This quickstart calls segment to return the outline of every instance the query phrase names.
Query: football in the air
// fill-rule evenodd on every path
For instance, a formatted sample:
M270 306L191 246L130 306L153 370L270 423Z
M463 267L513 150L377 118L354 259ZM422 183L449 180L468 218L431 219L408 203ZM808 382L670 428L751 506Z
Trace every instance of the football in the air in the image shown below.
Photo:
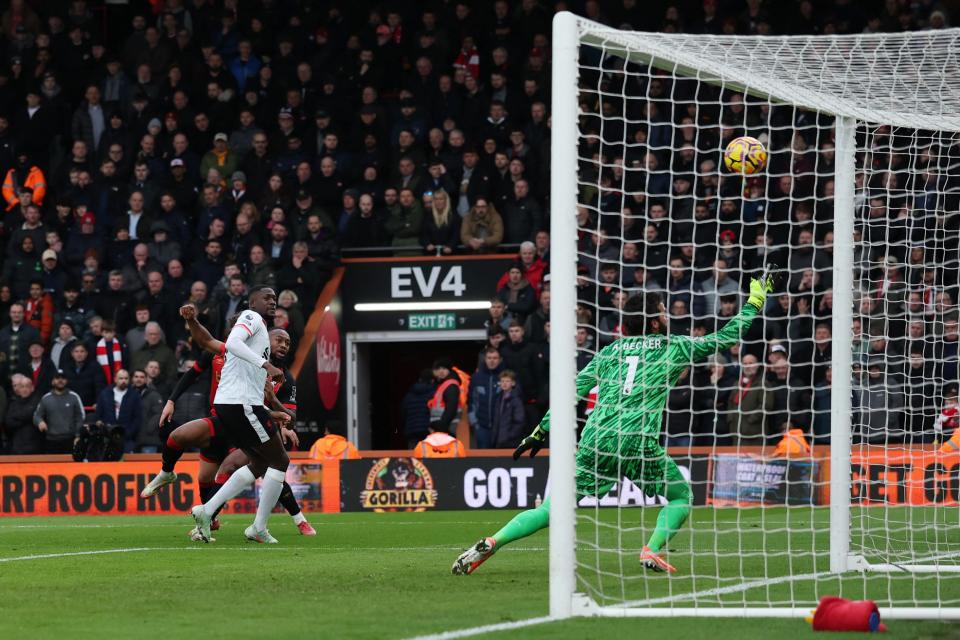
M727 146L724 152L724 164L729 171L744 175L751 175L760 171L766 166L767 158L767 150L758 139L748 136L743 136L734 139Z

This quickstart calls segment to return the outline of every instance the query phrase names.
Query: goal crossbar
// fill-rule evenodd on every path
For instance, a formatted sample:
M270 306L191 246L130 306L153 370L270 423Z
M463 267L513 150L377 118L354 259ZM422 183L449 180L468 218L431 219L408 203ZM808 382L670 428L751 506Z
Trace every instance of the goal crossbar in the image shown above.
M846 116L867 122L914 128L960 131L960 83L954 74L944 73L944 69L960 70L960 28L922 32L829 36L730 36L624 32L577 17L581 43L603 48L605 53L713 84L719 84L754 96L794 105L837 116ZM896 70L902 65L912 65L893 83L887 75L880 75L867 82L850 82L843 73L851 67L882 64ZM914 57L913 52L921 49L926 55Z

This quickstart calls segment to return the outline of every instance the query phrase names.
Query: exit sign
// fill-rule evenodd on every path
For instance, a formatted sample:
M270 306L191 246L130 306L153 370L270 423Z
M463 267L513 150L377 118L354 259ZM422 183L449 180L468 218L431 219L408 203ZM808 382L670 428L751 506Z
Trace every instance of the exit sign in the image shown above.
M449 330L456 329L456 315L452 313L438 313L436 314L410 314L408 317L408 330Z

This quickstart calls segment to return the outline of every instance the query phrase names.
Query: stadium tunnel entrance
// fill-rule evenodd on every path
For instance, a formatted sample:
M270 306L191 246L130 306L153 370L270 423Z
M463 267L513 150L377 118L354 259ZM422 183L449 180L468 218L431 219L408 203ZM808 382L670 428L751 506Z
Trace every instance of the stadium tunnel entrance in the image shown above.
M346 350L347 414L348 438L361 449L407 449L401 414L401 403L404 395L416 381L422 369L429 369L436 358L449 357L455 366L471 374L476 369L478 354L487 334L483 329L420 332L384 332L350 333L346 335Z

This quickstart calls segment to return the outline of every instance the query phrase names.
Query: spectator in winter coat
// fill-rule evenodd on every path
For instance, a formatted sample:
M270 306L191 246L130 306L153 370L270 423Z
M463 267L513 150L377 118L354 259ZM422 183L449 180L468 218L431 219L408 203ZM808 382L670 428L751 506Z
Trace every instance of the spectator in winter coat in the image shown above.
M164 341L162 329L158 323L151 321L146 326L144 335L146 343L141 349L133 354L131 362L134 369L146 370L147 362L156 361L160 364L161 372L159 378L160 382L165 384L173 381L176 376L176 358L173 351Z
M195 278L203 282L207 285L208 290L212 290L218 280L223 276L225 263L224 257L222 253L223 249L223 241L214 237L206 240L205 246L204 255L194 262L193 269Z
M784 424L788 423L793 427L808 430L812 425L810 417L812 390L806 387L801 379L792 373L792 366L783 351L771 352L771 361L767 368L766 387L774 397L774 409L768 414L767 435L779 437L784 431Z
M64 371L58 370L53 377L51 390L42 396L33 415L33 422L39 431L46 435L45 452L49 454L63 454L70 453L84 423L85 413L79 394L67 388L67 378Z
M303 242L297 242L293 244L292 253L288 263L283 266L277 274L277 284L279 288L292 290L296 293L305 309L313 309L319 291L332 275L332 271L336 265L323 265L330 268L321 269L317 262L310 258L307 243Z
M540 305L536 310L528 316L524 324L524 333L530 343L537 344L543 344L547 342L547 335L546 326L550 320L550 308L551 292L548 290L541 292L540 299Z
M8 441L8 453L15 455L43 454L44 436L34 423L34 413L39 402L39 398L30 379L20 374L15 374L11 379L13 396L6 408L4 423Z
M537 254L537 250L536 245L532 242L523 242L520 247L517 263L521 270L525 279L529 282L538 296L539 296L543 287L543 281L544 275L547 265ZM497 285L498 290L505 285L509 277L509 271L507 271L501 277Z
M494 414L500 393L499 376L503 370L501 354L495 347L489 346L484 349L483 361L471 378L470 383L468 401L468 416L474 439L474 446L481 448L492 448L493 442Z
M700 303L695 299L694 306L700 308L696 310L698 317L710 317L718 313L720 306L720 298L729 294L740 294L739 284L729 277L728 264L723 260L716 260L713 265L713 272L711 277L699 283L699 291L697 297Z
M97 149L101 138L107 127L107 119L101 103L101 94L98 86L91 84L86 89L84 95L85 99L77 108L73 115L70 132L73 139L85 142L88 149L92 151Z
M396 249L395 255L402 256L421 255L420 238L424 215L422 205L415 197L414 192L410 189L402 189L399 193L398 203L388 209L389 214L384 225L385 229L392 237L391 245Z
M235 153L231 152L228 146L228 137L226 133L220 132L214 136L213 148L204 155L200 163L200 176L207 176L210 169L215 168L224 177L232 176L233 173L237 171L239 164L239 158Z
M433 192L433 199L430 212L426 215L421 234L421 243L428 255L450 255L459 244L461 219L453 209L448 192L441 189Z
M30 283L29 296L25 301L24 310L27 323L39 332L41 341L44 345L48 344L53 332L54 312L54 304L52 296L44 291L41 279L35 279Z
M774 410L774 397L766 388L758 360L753 354L744 354L741 359L741 373L738 387L730 394L728 402L728 428L734 446L762 446L768 433L764 429L765 418Z
M691 412L693 391L690 380L690 367L685 367L681 372L677 381L668 393L665 441L666 446L677 447L687 447L691 441L691 427L694 423Z
M57 369L58 369L49 358L45 357L44 351L44 347L41 341L36 340L31 342L28 348L29 359L21 366L18 372L30 378L34 385L35 390L40 394L46 393L49 389L54 375Z
M145 304L138 304L134 311L135 321L134 326L127 331L124 336L124 341L129 353L137 352L145 343L145 338L144 336L146 325L151 319L150 308Z
M57 337L53 340L50 349L50 360L55 369L65 369L71 361L72 344L78 341L75 331L75 325L69 320L63 320L59 323ZM86 322L82 323L85 327Z
M9 316L10 322L0 330L0 354L2 370L2 375L5 377L18 370L23 363L28 359L27 349L30 343L40 340L39 331L25 322L24 305L18 302L10 305L9 310Z
M43 290L48 294L50 294L53 300L57 300L62 293L66 284L68 276L66 270L59 265L57 252L52 249L46 249L42 255L42 270L40 274L40 278ZM63 243L59 243L61 247Z
M497 297L506 304L506 309L511 318L523 323L529 314L533 312L537 305L536 294L534 290L523 276L519 266L514 265L509 270L507 283L497 291Z
M534 235L544 226L542 210L536 200L529 195L529 183L523 178L513 183L513 197L507 200L502 214L504 227L504 242L508 244L515 244L533 240Z
M123 428L125 435L125 452L132 452L138 435L143 423L143 411L140 394L137 390L129 388L130 376L126 369L121 369L115 376L114 385L105 387L100 393L97 400L95 417L97 425L106 426L116 425Z
M276 277L272 262L268 260L264 248L259 245L254 245L250 251L249 263L247 269L249 287L267 286L274 287L276 283Z
M508 339L502 346L501 351L504 367L513 371L517 374L519 386L518 392L525 402L535 400L543 372L539 371L537 353L535 347L526 341L523 326L519 321L512 321L508 330Z
M153 385L149 384L146 374L141 370L135 370L132 376L132 390L139 394L143 413L143 419L138 431L136 442L136 450L145 453L155 453L159 451L161 444L159 437L159 418L166 400Z
M813 393L813 427L812 432L814 444L824 444L829 445L831 429L832 393L832 367L827 364L822 381L815 383ZM926 409L932 414L934 406L934 386L930 378L924 378L918 381L917 387L913 386L913 379L907 388L910 393L906 400L917 400L916 404L908 403L908 410L917 410L908 414L907 434L914 438L911 442L918 443L923 442L923 420ZM910 418L916 418L916 430L911 427ZM911 367L913 362L913 357L911 353ZM932 376L932 365L929 372Z
M902 442L904 438L903 424L904 395L901 383L885 371L886 365L883 357L873 356L867 367L867 375L854 384L854 415L859 417L855 424L855 433L859 434L862 442L886 443L891 442Z
M493 439L494 447L510 449L517 447L527 432L527 421L523 403L516 388L517 382L517 376L512 370L504 370L498 376L499 380L500 394L496 400L493 423Z
M430 414L427 404L434 392L433 375L429 369L425 369L420 372L418 380L412 385L402 399L400 409L400 418L404 428L404 436L407 442L407 447L412 448L429 434Z
M102 236L96 233L96 219L93 213L88 212L79 218L79 224L69 230L66 240L66 264L73 272L82 269L84 259L92 252L99 256L104 255L104 246Z
M170 239L169 227L165 221L160 220L153 223L151 227L152 241L147 244L149 259L166 269L171 260L181 260L181 247L179 243Z
M14 296L18 299L25 299L29 294L30 282L37 278L41 277L42 269L40 254L36 247L34 239L30 236L24 236L17 245L8 250L3 272L3 280L10 285Z
M341 238L341 246L346 247L377 247L385 244L387 236L381 216L375 209L374 198L369 194L362 194L358 201L358 211L348 219L345 231ZM311 222L308 218L308 231Z
M72 361L64 371L68 384L69 389L77 394L80 398L84 407L89 407L94 405L100 391L105 385L103 374L99 366L89 356L89 351L86 345L80 341L73 345L71 352Z
M301 240L306 243L310 258L323 264L329 261L339 262L339 252L335 230L324 225L320 215L313 213L306 218L305 226L301 232ZM355 217L351 217L352 222Z
M474 253L494 252L503 240L504 232L502 218L493 205L484 197L478 197L473 205L463 220L461 227L461 243Z

